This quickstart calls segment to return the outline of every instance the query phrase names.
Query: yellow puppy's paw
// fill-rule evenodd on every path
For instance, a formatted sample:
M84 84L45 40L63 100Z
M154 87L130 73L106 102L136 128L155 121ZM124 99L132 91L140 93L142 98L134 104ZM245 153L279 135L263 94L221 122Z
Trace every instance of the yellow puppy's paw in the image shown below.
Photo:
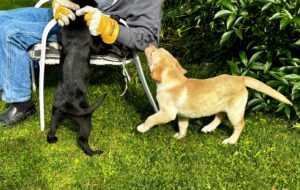
M183 138L184 136L185 138L185 134L182 134L178 132L174 135L174 138L179 139Z
M232 138L228 138L226 139L221 143L224 144L234 144L238 141Z
M148 131L149 129L144 126L144 124L142 124L137 127L137 131L140 131L138 132L144 133Z
M204 133L209 133L215 130L216 127L209 125L205 126L200 130Z

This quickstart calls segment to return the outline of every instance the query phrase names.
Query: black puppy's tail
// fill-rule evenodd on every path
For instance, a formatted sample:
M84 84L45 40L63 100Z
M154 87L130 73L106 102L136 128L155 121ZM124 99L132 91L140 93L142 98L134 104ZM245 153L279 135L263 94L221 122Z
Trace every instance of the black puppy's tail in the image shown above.
M84 109L69 109L66 107L71 107L69 106L71 105L67 106L64 105L60 107L60 110L64 113L75 116L82 116L90 114L96 109L97 109L104 100L107 95L108 94L104 94L99 100L89 107Z

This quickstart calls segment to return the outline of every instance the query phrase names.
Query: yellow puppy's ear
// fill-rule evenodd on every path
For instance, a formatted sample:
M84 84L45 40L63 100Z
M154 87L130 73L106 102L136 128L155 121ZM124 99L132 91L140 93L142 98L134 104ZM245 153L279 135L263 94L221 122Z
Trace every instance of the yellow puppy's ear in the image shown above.
M158 82L161 82L162 80L162 73L163 69L162 66L158 65L156 65L152 71L151 74L152 79Z
M176 69L180 71L180 73L184 75L185 74L187 73L187 69L186 71L179 63L177 59L175 59L175 61Z

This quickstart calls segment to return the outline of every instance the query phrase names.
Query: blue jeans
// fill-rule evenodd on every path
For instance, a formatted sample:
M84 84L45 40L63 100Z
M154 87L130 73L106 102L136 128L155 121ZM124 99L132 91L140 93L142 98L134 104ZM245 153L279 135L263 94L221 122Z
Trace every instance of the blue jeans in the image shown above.
M34 44L41 42L42 33L45 26L52 17L52 10L41 8L21 8L7 11L0 11L0 88L3 92L2 96L2 100L9 103L16 102L23 102L29 100L31 96L31 79L30 66L32 62L28 53L29 48ZM59 30L59 26L57 26L50 32L48 40L51 41L57 41L57 35Z

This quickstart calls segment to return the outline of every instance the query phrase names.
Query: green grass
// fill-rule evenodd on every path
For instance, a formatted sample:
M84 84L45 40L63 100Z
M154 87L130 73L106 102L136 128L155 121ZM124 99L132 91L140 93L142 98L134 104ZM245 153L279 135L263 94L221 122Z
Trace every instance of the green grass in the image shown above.
M246 127L237 145L222 145L221 142L231 134L232 130L231 126L227 120L217 130L210 134L201 134L200 129L212 119L206 118L193 120L190 125L187 136L181 140L177 140L172 137L177 129L177 124L173 122L155 127L145 134L141 134L136 131L136 126L142 122L153 112L138 80L134 65L129 65L129 72L133 79L125 96L118 96L123 92L124 84L120 69L108 67L92 67L93 71L88 92L89 102L93 102L102 94L107 92L108 96L103 105L93 113L93 130L90 137L91 148L104 150L102 156L86 157L76 143L78 135L77 127L70 119L62 122L57 133L59 140L56 144L49 145L46 141L46 136L51 116L51 110L57 78L57 66L47 66L45 86L45 93L46 129L44 133L39 130L39 121L38 114L13 128L8 129L0 128L0 189L144 189L252 189L300 189L300 137L300 130L296 128L291 128L291 122L274 114L246 112ZM207 63L200 66L195 64L184 65L190 72L189 77L205 78L216 74L216 66ZM37 105L38 99L37 94L33 94L33 100ZM154 83L150 82L152 91L156 91ZM0 110L4 110L5 104L1 101Z
M22 7L26 7L30 6L33 7L38 0L3 0L1 1L0 10L2 9L2 10L18 8Z

